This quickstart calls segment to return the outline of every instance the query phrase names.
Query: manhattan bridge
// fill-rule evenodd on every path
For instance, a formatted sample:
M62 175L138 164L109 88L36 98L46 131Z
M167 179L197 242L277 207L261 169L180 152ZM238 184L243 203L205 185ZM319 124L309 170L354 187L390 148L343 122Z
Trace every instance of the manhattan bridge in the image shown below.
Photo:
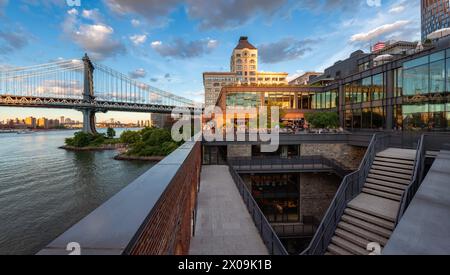
M83 112L83 131L90 133L95 133L95 113L100 112L115 111L161 113L170 114L173 109L189 109L190 112L201 113L202 107L191 100L166 92L130 78L126 75L91 60L86 54L82 59L56 61L51 63L22 67L17 67L0 70L0 106L22 107L58 108L75 109Z

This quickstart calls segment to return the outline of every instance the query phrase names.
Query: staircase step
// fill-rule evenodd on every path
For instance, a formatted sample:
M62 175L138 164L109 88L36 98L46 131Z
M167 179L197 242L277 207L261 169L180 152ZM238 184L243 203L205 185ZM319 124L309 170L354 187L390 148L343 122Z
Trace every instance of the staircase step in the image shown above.
M368 183L367 183L363 186L366 188L375 189L373 190L381 191L393 194L400 196L402 196L404 192L404 190L401 190L393 188L387 187L380 185Z
M343 221L338 224L338 228L340 228L344 230L359 236L370 241L371 242L376 242L383 246L385 246L388 241L388 239L384 237L364 229Z
M380 185L397 189L401 190L405 190L408 186L408 185L396 183L389 182L381 180L377 180L372 178L367 178L366 181L366 183Z
M349 208L348 208L343 212L348 215L364 220L379 226L387 229L392 230L396 227L395 226L394 222L393 222L380 218L374 216L360 211Z
M367 230L374 233L382 236L388 238L392 235L392 231L376 225L363 220L347 215L342 215L342 220L346 222L354 225Z
M337 228L335 232L335 235L350 242L351 242L356 245L365 250L366 250L368 244L372 242L348 231L341 229Z
M327 256L331 256L336 255L330 252L327 252L323 255Z
M403 174L410 175L412 176L413 172L412 169L406 169L396 168L385 166L372 165L372 169L375 169L385 171L401 173Z
M328 251L333 254L336 255L353 255L353 254L346 250L331 243L328 247Z
M400 203L395 201L364 193L362 193L354 199L348 203L348 207L365 213L394 222L396 221L399 207Z
M381 191L378 191L373 189L367 188L363 188L362 192L364 193L373 195L399 202L401 201L401 196L400 196L393 194Z
M391 172L375 169L372 168L370 171L370 173L380 175L391 176L397 178L405 179L407 180L411 180L413 176L396 172Z
M370 252L358 246L353 243L346 240L340 237L336 236L335 235L332 239L332 243L348 251L353 254L360 255L368 255L369 253Z
M408 165L402 164L392 163L381 161L374 160L373 165L382 166L397 168L412 170L413 169L413 165Z
M411 181L410 180L406 180L392 177L379 175L374 174L370 174L369 173L368 178L372 178L380 180L384 180L390 182L398 183L402 184L409 185Z
M401 164L412 165L414 164L414 159L402 159L394 158L390 157L390 158L378 156L376 156L375 159L377 161L393 163Z

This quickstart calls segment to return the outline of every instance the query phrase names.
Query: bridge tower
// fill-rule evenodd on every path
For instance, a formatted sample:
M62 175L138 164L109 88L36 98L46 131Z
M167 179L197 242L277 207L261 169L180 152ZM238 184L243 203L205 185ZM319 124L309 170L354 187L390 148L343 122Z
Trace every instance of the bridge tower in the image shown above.
M93 74L95 69L90 59L86 53L82 60L84 65L84 76L83 99L84 103L90 103L95 100L94 91L94 78ZM97 133L95 125L95 117L96 109L87 107L80 110L83 114L83 132L88 133L95 134Z

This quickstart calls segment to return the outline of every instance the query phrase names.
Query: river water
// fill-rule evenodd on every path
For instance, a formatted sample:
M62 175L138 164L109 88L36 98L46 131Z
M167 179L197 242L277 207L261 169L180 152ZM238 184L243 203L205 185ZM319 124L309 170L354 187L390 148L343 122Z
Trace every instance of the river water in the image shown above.
M27 134L0 134L0 254L34 254L75 223L85 216L150 168L154 164L146 162L130 162L113 160L116 151L90 152L70 152L57 148L64 144L64 139L73 135L74 131L50 131ZM115 129L118 135L124 129Z

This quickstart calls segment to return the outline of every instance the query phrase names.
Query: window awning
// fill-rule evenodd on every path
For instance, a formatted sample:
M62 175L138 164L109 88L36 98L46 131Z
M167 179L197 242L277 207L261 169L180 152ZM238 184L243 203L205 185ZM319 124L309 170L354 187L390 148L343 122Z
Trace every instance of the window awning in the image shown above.
M302 113L289 113L287 114L281 119L284 120L296 121L304 119L304 114Z

